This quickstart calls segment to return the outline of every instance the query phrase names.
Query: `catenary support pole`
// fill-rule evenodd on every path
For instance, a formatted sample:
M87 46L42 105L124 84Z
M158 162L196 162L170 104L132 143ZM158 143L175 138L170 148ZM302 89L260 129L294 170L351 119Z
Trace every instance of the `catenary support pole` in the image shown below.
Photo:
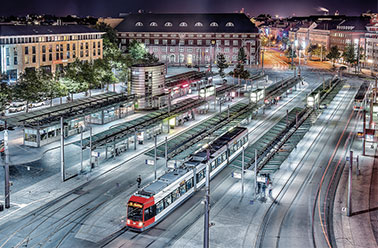
M366 140L366 111L364 108L363 112L364 110L363 117L363 156L365 156L366 150L365 152Z
M255 197L257 197L257 149L255 149L255 165L254 169L255 183L254 187Z
M168 165L168 140L167 142L168 138L166 136L165 138L165 166L167 169Z
M241 194L243 198L244 195L244 176L245 160L245 150L243 146L242 155L242 164L241 179Z
M90 168L93 169L94 167L94 165L92 163L92 148L93 150L92 143L92 126L90 126L89 129L90 134L89 135L89 154Z
M204 225L204 248L209 248L209 225L210 205L210 169L209 162L207 162L206 165L206 187L205 206Z
M80 144L81 148L80 157L80 173L84 172L83 171L83 128L84 127L80 126Z
M156 181L157 178L157 136L155 133L154 138L154 177Z
M9 173L9 161L10 163L9 154L9 142L8 144L9 138L7 122L5 120L4 125L4 147L5 163L4 167L5 177L5 208L10 208L10 192Z
M351 200L352 194L352 175L353 157L353 151L350 151L349 164L348 182L348 188L347 209L347 215L349 218L352 214L352 204Z
M61 170L61 179L63 183L65 180L65 167L64 150L64 124L63 117L61 117L60 120L61 133L60 146Z

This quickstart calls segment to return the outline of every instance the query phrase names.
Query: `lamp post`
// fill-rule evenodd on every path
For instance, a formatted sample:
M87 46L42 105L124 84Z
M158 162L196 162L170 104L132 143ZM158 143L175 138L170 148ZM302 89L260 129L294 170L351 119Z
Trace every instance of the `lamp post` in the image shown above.
M211 40L210 46L209 49L210 65L209 66L210 72L212 72L212 57L211 50L212 46L214 46L216 42L215 40Z

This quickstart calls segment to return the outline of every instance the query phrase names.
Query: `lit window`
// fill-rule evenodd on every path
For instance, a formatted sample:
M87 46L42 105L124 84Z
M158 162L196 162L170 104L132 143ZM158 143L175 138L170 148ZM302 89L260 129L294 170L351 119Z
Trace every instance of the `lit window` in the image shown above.
M230 22L227 22L225 26L228 27L234 27L234 23Z
M204 25L200 22L196 22L194 26L197 27L202 27Z
M214 22L211 22L210 25L210 27L218 27L218 23Z
M181 27L186 27L189 25L185 22L182 22L178 25Z
M166 27L172 27L173 26L171 22L167 22L163 25Z
M138 22L134 25L137 26L143 26L143 23L142 22Z
M151 21L150 26L156 26L154 27L158 26L156 22L152 22Z

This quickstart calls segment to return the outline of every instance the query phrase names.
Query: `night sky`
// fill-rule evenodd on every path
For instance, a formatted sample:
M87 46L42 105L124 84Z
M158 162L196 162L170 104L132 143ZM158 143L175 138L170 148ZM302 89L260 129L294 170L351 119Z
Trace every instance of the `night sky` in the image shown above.
M261 13L268 13L272 15L288 16L294 14L298 16L314 14L322 14L316 9L323 7L329 9L332 14L337 10L342 14L351 15L358 15L367 10L377 11L378 0L184 0L87 0L1 0L0 15L25 15L29 13L46 14L54 14L59 16L63 16L71 14L82 16L111 16L116 17L119 13L136 12L140 9L157 13L176 12L187 13L194 12L205 12L209 13L224 12L233 12L239 10L244 7L246 13L253 15L257 15Z

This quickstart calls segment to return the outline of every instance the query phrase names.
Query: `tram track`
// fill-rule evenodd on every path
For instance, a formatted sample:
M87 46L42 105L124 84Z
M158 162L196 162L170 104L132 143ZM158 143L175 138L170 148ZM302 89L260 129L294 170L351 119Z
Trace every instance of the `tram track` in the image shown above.
M304 161L311 155L310 151L319 144L321 135L323 134L328 127L327 124L333 122L332 120L335 116L342 106L350 90L350 88L344 95L342 100L339 103L336 108L332 113L331 118L329 118L323 126L321 130L316 137L314 141L303 157L300 161L300 166L297 166L294 171L290 176L277 196L269 207L265 214L261 225L259 229L255 244L256 247L265 247L266 243L265 237L270 221L276 210L277 206L276 201L281 202L283 198L286 194L290 186L293 185L294 181L300 172L304 165ZM279 226L277 231L277 235L273 236L276 237L274 244L269 243L270 247L279 247L280 236L282 230L283 224L287 218L288 213L298 196L302 191L303 188L313 176L315 172L315 167L313 166L300 185L299 188L292 198L293 198L287 206L284 206L284 213L279 216L280 220L275 222L274 224ZM313 164L316 164L320 157L318 156ZM323 145L321 152L326 148ZM326 144L330 138L328 135ZM338 120L343 116L341 114ZM346 111L344 109L343 113ZM282 213L282 211L279 212Z

